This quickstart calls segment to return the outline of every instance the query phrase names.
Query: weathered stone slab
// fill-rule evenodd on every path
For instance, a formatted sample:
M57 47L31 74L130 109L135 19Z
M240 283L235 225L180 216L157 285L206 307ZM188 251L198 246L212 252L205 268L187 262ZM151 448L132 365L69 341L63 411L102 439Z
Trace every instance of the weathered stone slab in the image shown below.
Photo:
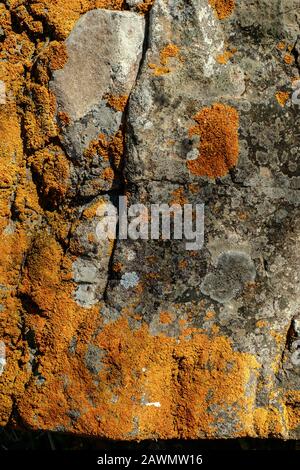
M0 423L118 440L232 438L249 437L290 439L299 437L300 372L299 367L299 276L299 130L300 120L298 94L299 60L299 1L151 0L125 2L134 12L86 11L88 6L76 0L68 5L66 19L57 17L65 2L44 0L29 7L26 2L12 11L1 4L4 51L1 55L0 78L5 83L6 103L0 105L1 189L0 224L3 243L0 252ZM98 240L97 227L104 217L99 210L106 204L117 205L118 196L126 194L129 204L205 204L205 237L202 249L187 251L186 240ZM123 3L106 1L102 6L119 9ZM32 41L33 34L45 40ZM11 27L11 17L18 27Z
M63 116L63 126L62 133L65 150L71 159L76 162L74 169L75 179L79 180L80 191L83 196L95 196L101 191L108 191L117 184L114 172L119 163L112 163L106 155L89 155L91 162L86 154L92 143L98 140L100 135L105 146L114 140L120 130L127 101L136 79L142 54L145 28L145 22L144 17L133 12L119 12L99 9L88 12L79 19L65 43L68 58L63 68L55 71L50 86L56 98L58 117Z

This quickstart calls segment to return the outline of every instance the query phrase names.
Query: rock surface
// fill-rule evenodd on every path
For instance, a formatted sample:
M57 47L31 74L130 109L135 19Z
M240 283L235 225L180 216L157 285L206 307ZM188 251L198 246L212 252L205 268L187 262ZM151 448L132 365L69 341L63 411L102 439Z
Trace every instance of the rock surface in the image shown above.
M98 141L99 135L103 136L101 140L114 139L121 127L123 120L123 115L129 95L136 79L142 54L145 30L145 19L139 14L128 12L114 12L106 10L92 10L81 17L77 23L66 41L66 51L68 59L63 68L55 71L49 87L56 96L58 119L61 113L68 124L62 128L64 147L70 159L75 160L73 185L80 185L80 193L86 196L96 196L101 191L107 191L116 185L113 176L116 162L111 162L108 158L101 162L97 159L88 167L86 151L93 142Z
M0 105L1 190L0 337L0 424L75 433L121 440L224 438L249 437L292 439L300 437L300 383L299 338L300 306L299 139L300 111L297 90L300 72L299 51L300 0L257 0L249 2L222 0L69 1L42 0L38 3L5 1L0 7L2 44L0 78L5 84L5 102ZM117 205L118 196L126 194L129 204L205 204L205 241L201 250L187 251L185 240L123 240L98 242L96 228L103 219L103 205Z

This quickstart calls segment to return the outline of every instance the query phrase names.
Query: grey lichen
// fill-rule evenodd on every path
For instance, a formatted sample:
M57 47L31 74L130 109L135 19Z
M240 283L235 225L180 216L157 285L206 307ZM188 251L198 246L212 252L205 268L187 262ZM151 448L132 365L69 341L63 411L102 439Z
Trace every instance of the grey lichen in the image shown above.
M219 258L215 272L207 274L201 285L201 292L216 301L222 303L228 302L235 298L242 290L246 283L253 282L256 275L255 265L249 255L245 253L237 251L230 251L222 254Z

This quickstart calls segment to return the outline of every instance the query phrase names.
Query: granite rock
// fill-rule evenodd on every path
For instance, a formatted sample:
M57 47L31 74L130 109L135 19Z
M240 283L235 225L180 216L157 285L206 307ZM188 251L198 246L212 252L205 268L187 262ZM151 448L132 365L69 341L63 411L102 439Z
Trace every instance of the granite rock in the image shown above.
M0 218L2 238L0 272L0 424L94 436L112 440L262 438L299 439L300 425L299 301L300 297L299 139L300 109L295 94L300 73L299 50L300 0L254 0L250 2L219 0L102 1L101 8L76 0L68 2L44 0L35 5L25 0L21 5L1 4L1 25L4 35L0 66L0 78L6 86L6 103L0 105L1 193ZM119 196L126 196L129 205L142 204L149 211L156 204L204 206L204 243L199 250L187 250L186 240L99 239L99 228L104 218L103 207L116 211Z

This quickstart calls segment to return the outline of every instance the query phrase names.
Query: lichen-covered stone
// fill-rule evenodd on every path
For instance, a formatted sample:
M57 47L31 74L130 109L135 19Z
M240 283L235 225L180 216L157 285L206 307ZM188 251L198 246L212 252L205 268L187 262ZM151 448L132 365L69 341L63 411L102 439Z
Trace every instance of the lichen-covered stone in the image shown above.
M142 54L145 26L145 20L142 16L132 12L115 12L100 9L90 11L80 18L65 43L67 58L64 67L54 71L50 87L56 98L58 119L63 115L62 135L64 147L69 157L74 161L73 171L75 180L73 184L80 186L80 192L86 196L96 196L101 191L107 191L113 188L116 184L114 171L117 166L105 154L92 155L88 152L90 145L97 142L100 134L105 142L115 139L121 128L123 120L123 115L129 95L136 79Z
M293 98L299 74L299 0L257 0L249 2L220 0L92 0L43 0L37 3L21 2L6 1L0 5L1 41L0 79L5 85L5 102L0 105L1 198L0 211L0 424L81 434L120 440L225 438L250 437L292 439L300 437L299 301L300 297L299 202L299 103ZM205 204L205 243L201 250L187 251L185 241L135 240L99 241L96 228L104 215L97 210L107 204L115 205L119 195L127 194L129 203Z

